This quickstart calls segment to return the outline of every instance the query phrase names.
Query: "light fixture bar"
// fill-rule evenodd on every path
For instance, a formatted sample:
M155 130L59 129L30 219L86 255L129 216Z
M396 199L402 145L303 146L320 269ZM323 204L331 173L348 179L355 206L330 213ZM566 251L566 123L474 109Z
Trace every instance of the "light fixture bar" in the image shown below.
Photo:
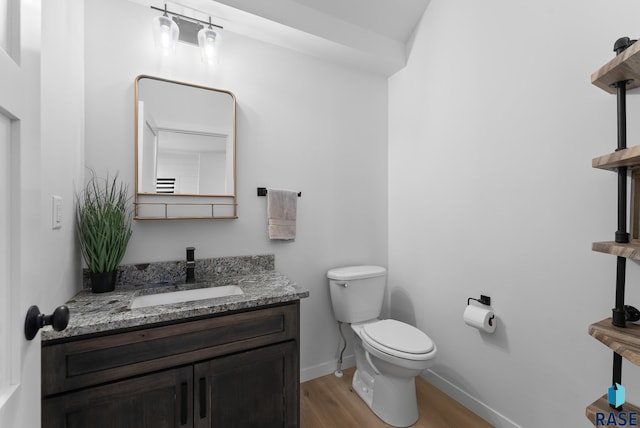
M199 23L204 24L202 25L208 26L210 25L217 28L222 29L223 29L223 27L215 24L213 24L209 21L205 21L194 18L184 15L169 11L165 8L160 8L152 6L150 6L150 8L155 10L175 16L182 18Z

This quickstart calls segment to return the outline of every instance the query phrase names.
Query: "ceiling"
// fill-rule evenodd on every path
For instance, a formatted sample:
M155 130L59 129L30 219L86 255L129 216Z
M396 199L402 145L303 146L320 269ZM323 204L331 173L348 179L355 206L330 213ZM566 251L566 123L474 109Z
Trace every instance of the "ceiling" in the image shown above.
M208 16L225 27L225 31L230 31L295 50L330 61L343 64L386 76L393 74L406 64L407 45L430 0L216 0L175 0L166 3L169 10L206 20ZM129 0L148 6L162 7L163 3L157 0Z
M294 2L335 18L345 21L350 24L404 43L408 40L421 17L430 0L305 0L293 0Z

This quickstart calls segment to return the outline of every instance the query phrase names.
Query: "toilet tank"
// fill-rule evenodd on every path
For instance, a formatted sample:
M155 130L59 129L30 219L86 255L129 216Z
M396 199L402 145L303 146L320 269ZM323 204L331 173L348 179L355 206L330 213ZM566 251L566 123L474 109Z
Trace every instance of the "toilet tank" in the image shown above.
M327 274L329 280L330 294L335 317L339 321L347 323L356 323L378 318L382 308L386 279L386 269L378 266L361 265L363 266L350 266L331 269Z

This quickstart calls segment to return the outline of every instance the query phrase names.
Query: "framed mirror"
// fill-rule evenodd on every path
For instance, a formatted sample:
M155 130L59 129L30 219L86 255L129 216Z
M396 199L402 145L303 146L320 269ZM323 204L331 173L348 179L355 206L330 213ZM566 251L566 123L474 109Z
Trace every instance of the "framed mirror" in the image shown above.
M236 134L235 129L236 103L234 94L228 91L144 75L135 78L135 174L136 178L135 219L188 219L211 218L237 218L236 189Z

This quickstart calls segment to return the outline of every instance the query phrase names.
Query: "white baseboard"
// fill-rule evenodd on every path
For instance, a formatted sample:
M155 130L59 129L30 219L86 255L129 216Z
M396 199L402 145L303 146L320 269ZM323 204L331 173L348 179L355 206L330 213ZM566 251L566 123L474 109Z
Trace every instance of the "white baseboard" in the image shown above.
M337 360L322 363L314 366L308 367L301 369L300 374L300 383L310 380L329 374L331 374L335 372L337 368ZM342 366L343 369L355 366L355 357L352 355L343 357L343 361Z
M493 425L497 428L522 428L522 427L463 390L431 370L427 370L420 375L433 385L463 405L467 408Z

